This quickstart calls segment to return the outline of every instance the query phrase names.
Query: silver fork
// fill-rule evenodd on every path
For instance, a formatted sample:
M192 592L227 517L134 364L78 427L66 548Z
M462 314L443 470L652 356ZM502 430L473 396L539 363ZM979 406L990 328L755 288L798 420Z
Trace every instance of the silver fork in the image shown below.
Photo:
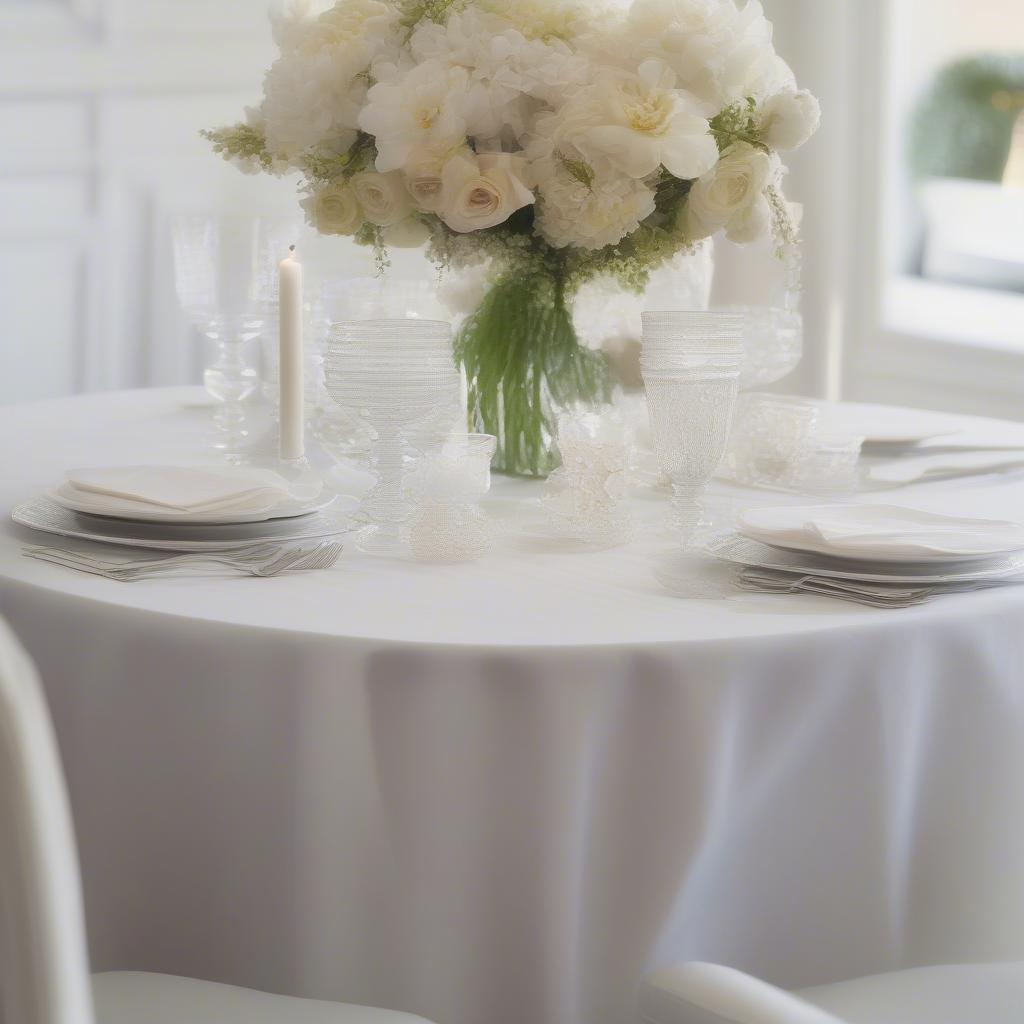
M338 562L344 546L337 542L326 542L311 548L297 547L283 550L278 546L267 552L265 546L235 555L175 555L128 564L59 549L40 547L24 549L26 556L113 580L127 582L166 577L197 575L187 570L217 566L229 568L243 574L260 577L271 577L291 571L311 571L329 568Z

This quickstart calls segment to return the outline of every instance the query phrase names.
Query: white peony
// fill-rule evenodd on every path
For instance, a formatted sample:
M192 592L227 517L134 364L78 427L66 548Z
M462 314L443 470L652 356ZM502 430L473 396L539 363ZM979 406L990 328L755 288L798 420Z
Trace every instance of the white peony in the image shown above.
M641 181L611 173L602 174L593 169L554 156L540 160L533 166L538 192L536 230L548 243L557 248L572 246L593 250L616 244L633 231L655 211L655 192Z
M353 175L350 184L362 208L365 220L372 224L383 227L390 227L406 219L412 211L412 203L401 174L397 172L385 174L375 171L367 171Z
M354 235L363 224L364 216L360 203L352 188L345 184L331 184L313 192L300 201L309 225L322 234L345 235Z
M394 77L374 85L368 92L366 103L359 118L359 127L375 137L378 153L376 164L378 171L386 172L404 168L416 152L426 147L453 148L464 144L467 133L466 112L468 77L466 70L460 67L449 67L436 60L429 60L406 71L396 71Z
M714 169L694 183L681 214L686 233L693 241L709 237L724 228L729 239L742 243L751 242L763 236L770 225L770 208L764 192L779 171L776 161L763 150L745 143L738 143L728 148Z
M592 104L594 123L574 135L573 143L592 164L606 159L615 169L634 178L645 178L663 166L677 178L693 179L707 172L718 160L718 149L707 120L698 112L685 94L675 89L676 75L664 62L653 60L644 63L635 76L615 73L602 75L583 101Z
M758 125L763 141L777 151L795 150L805 144L818 128L821 118L821 110L818 100L807 90L782 92L769 98L759 111Z
M465 233L489 228L505 222L516 211L534 202L534 196L522 179L526 176L526 164L523 158L507 154L457 155L447 162L442 173L443 197L440 217L454 232Z

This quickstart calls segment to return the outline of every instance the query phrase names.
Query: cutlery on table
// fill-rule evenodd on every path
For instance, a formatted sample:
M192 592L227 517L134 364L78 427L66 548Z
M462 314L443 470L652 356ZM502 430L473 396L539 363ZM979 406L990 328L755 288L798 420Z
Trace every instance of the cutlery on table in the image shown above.
M23 549L26 556L116 581L127 582L150 579L198 575L194 570L227 568L240 574L265 578L291 572L324 570L336 564L344 549L340 542L327 542L311 546L282 547L278 545L263 545L226 554L175 554L131 560L104 558L70 550L48 547L30 547Z

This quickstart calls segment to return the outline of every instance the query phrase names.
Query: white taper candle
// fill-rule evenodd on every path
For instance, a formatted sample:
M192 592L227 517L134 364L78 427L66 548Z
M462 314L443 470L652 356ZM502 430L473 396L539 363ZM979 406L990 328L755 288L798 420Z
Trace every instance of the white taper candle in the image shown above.
M287 257L280 263L279 286L279 320L280 342L279 376L280 386L280 456L282 460L293 461L305 457L304 445L303 318L302 267L295 255L295 247L292 246Z

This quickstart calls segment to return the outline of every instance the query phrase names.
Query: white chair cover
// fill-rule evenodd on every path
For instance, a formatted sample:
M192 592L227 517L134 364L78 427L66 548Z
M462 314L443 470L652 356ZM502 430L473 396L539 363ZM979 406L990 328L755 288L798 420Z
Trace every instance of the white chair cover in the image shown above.
M2 1024L93 1024L93 1018L78 863L68 802L51 722L34 668L6 624L0 619L0 1009Z

